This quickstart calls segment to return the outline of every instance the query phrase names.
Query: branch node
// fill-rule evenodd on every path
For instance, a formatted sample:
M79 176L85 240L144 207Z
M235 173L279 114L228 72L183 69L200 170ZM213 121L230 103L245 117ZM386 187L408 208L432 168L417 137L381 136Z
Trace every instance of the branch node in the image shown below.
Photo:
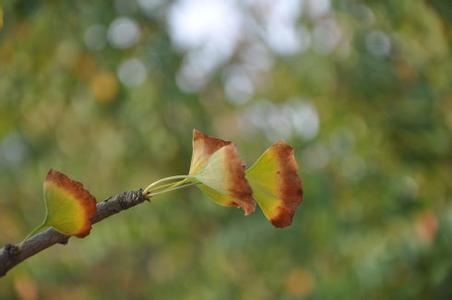
M128 192L130 193L130 201L132 202L136 202L140 200L141 199L143 199L143 189L140 189L136 191L132 191Z

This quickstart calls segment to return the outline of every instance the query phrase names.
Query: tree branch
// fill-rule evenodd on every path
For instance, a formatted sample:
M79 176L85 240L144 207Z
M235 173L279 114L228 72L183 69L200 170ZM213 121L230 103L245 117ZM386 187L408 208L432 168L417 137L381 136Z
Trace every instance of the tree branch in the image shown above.
M34 235L25 241L20 249L17 245L8 244L0 249L0 277L5 276L7 272L21 262L55 244L67 244L70 237L58 232L52 228L47 229L47 230ZM130 208L148 200L143 193L143 188L135 191L124 192L108 198L101 202L97 203L96 208L96 213L92 221L93 224L120 212Z

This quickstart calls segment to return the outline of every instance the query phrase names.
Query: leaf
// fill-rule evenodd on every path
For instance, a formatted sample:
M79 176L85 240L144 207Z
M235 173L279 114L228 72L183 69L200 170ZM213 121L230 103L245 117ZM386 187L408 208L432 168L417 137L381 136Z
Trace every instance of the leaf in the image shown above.
M192 144L193 150L191 163L189 173L189 175L195 175L203 169L207 163L211 155L221 148L227 145L231 144L231 142L212 137L205 134L201 132L194 128L193 133L193 137Z
M83 187L82 183L72 180L62 173L52 169L48 173L43 188L46 207L46 216L45 225L54 227L58 231L64 234L79 237L83 237L89 234L92 223L92 219L96 212L96 199Z
M193 132L193 154L189 174L201 183L197 185L201 191L211 198L218 204L225 206L233 206L242 208L247 216L254 212L256 204L252 196L252 191L245 177L244 164L240 159L235 145L229 141L226 141L206 135L195 129Z
M204 185L198 185L202 191L217 203L224 206L233 206L242 208L247 216L254 212L256 204L252 196L252 190L245 177L244 164L240 159L236 148L234 144L230 144L217 151L210 157L206 166L200 173L195 176L197 180Z
M274 144L264 152L256 162L246 172L246 176L253 190L253 195L268 220L276 227L285 227L291 224L297 207L301 204L303 197L302 183L297 173L298 167L294 155L293 148L284 141L281 141Z

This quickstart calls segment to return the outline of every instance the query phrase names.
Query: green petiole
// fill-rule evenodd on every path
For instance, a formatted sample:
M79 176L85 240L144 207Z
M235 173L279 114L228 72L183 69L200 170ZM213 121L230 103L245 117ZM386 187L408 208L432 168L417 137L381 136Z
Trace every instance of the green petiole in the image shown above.
M151 196L159 194L188 186L194 185L192 184L194 183L190 183L191 176L187 175L175 175L177 176L172 176L164 178L163 178L152 183L145 188L143 192L146 196ZM175 182L169 183L164 183L168 181L173 181L176 180L180 180Z
M23 243L35 234L39 232L44 228L48 227L46 223L47 219L46 217L43 222L32 230L22 241L21 243L20 241L19 248L21 248L23 244Z
M149 197L164 193L180 189L197 184L195 183L189 183L187 184L174 186L167 189L155 192L148 194Z

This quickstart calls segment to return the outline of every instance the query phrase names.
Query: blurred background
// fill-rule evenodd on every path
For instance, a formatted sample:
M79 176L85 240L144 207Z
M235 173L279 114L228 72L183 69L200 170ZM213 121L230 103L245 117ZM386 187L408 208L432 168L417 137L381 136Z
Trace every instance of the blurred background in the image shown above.
M86 239L71 239L69 246L56 246L29 259L0 280L0 299L452 299L452 278L452 4L441 0L360 1L346 0L178 0L50 1L2 0L0 7L0 212L0 244L20 241L43 217L42 182L49 168L55 168L82 182L100 200L119 192L142 187L161 177L186 173L190 162L192 128L235 141L248 166L273 142L284 138L295 147L306 196L291 227L281 230L273 228L259 211L246 219L240 210L216 206L194 188L167 194L96 225Z

